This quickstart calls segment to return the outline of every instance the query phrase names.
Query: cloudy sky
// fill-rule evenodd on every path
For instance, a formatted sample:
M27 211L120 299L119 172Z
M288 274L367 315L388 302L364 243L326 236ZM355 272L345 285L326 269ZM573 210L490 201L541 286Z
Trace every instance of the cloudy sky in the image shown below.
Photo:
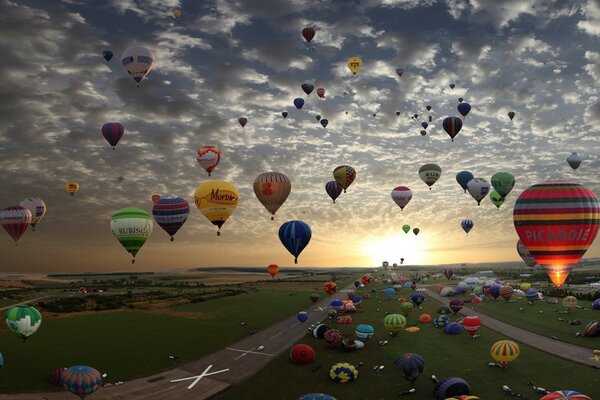
M600 96L600 5L599 1L499 0L269 0L196 0L26 1L0 0L0 169L0 208L18 204L24 197L41 197L49 209L36 232L27 231L17 247L4 231L0 237L1 271L87 271L131 269L130 258L110 232L110 215L129 205L151 211L151 194L183 196L191 202L191 216L172 242L158 225L138 256L135 268L143 270L218 265L291 265L294 259L279 242L277 231L282 222L299 218L312 226L313 239L300 257L300 266L374 266L385 260L419 264L518 260L512 210L516 197L530 185L550 179L574 179L600 194ZM208 179L228 180L240 190L240 204L217 238L214 228L193 204L193 190ZM501 170L515 175L517 184L499 211L487 198L480 205L455 182L455 174L463 169L487 179ZM292 180L292 192L273 220L253 194L254 177L266 171L281 171ZM138 89L119 62L124 49L134 45L146 46L155 56L155 66ZM358 171L355 181L333 206L324 189L336 165L349 164ZM212 144L222 148L222 160L210 179L194 159L197 147ZM440 123L446 116L457 116L458 96L473 106L453 143ZM127 131L114 152L102 137L101 126L109 121L121 122ZM430 191L417 175L420 165L434 162L443 168L442 176ZM389 194L398 185L410 186L414 197L402 213ZM303 94L300 84L308 78L327 91L324 99ZM364 68L354 77L347 68L346 59L361 56ZM576 151L585 159L578 171L572 171L564 159ZM316 26L316 37L307 45L300 34L303 26ZM69 179L80 182L80 192L71 198L63 188ZM467 238L461 229L460 220L470 217L476 225ZM420 136L420 122L433 116L426 136ZM400 231L404 223L421 229L418 236ZM298 96L307 100L303 110L296 110L291 102ZM586 257L600 257L598 239ZM100 55L107 48L116 56L108 63ZM317 113L330 121L326 129L316 122ZM243 130L236 121L243 116L250 120ZM407 71L400 79L394 72L399 66ZM180 19L171 16L174 8L183 11ZM506 115L512 109L517 114L512 123Z

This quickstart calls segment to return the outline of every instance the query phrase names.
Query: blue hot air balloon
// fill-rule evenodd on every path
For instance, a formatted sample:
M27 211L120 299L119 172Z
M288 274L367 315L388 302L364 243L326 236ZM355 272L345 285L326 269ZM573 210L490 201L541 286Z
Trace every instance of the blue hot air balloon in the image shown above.
M421 293L416 292L411 295L411 301L418 306L420 306L420 304L422 304L425 299L425 296Z
M468 234L473 227L474 226L474 222L473 221L469 219L466 219L461 222L461 225L462 229L466 232L467 236Z
M188 202L184 199L180 197L163 197L155 202L153 206L152 213L157 223L165 232L171 236L171 241L174 241L174 236L187 220L190 211Z
M304 99L300 98L295 98L297 99L294 99L293 103L298 110L302 109L302 108L304 104Z
M394 288L390 287L389 287L384 290L384 293L387 297L392 298L394 296L395 292Z
M304 322L308 320L309 316L309 314L303 311L299 312L298 312L296 316L299 322Z
M394 361L394 365L400 369L405 379L409 380L413 385L419 376L424 370L424 359L421 355L414 353L408 353L400 356Z
M421 125L423 128L423 129L427 129L428 125L428 123L426 122L422 122Z
M469 112L470 112L471 108L470 104L462 102L457 106L457 108L458 112L464 117L466 117Z
M111 50L104 50L102 53L103 58L108 62L112 59L114 54L113 53Z
M323 127L326 128L329 122L328 119L321 119L320 122Z
M279 230L279 238L284 246L295 258L294 262L297 264L297 258L310 241L312 234L312 232L308 224L302 221L294 220L282 224Z
M463 189L466 194L468 187L468 185L467 187L469 181L473 179L474 179L474 175L469 171L461 171L456 175L456 179L459 184Z

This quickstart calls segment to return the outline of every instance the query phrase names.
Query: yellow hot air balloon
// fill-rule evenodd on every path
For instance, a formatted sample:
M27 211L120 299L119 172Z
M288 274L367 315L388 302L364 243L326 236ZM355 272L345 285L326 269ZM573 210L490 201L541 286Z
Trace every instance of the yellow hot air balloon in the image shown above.
M291 182L287 176L278 172L268 172L261 174L255 179L253 187L255 194L259 200L272 215L271 220L273 220L276 212L284 202L285 202L291 191Z
M233 212L237 206L239 201L239 193L236 187L230 183L225 181L208 181L199 186L194 193L195 204L208 220L219 228L217 235L220 235L220 229L225 222Z
M67 192L72 196L79 190L79 185L77 182L71 181L69 182L67 182L65 186Z
M347 62L348 67L354 76L358 73L362 66L362 62L361 58L357 57L350 57Z
M175 9L174 11L173 9L172 15L173 13L173 17L178 18L180 18L182 14L182 13L179 9Z
M531 290L531 283L527 282L522 282L519 287L523 292L527 292L530 288Z

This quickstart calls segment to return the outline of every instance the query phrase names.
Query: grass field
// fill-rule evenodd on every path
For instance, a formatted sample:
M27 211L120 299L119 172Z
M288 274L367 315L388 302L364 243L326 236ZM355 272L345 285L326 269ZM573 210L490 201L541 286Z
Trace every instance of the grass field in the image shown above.
M282 399L293 399L306 392L323 392L334 396L338 399L352 399L371 400L400 398L396 394L411 387L392 362L402 353L415 352L425 357L425 371L416 383L417 393L406 397L414 400L431 399L434 386L430 378L433 373L439 377L460 376L470 383L472 392L487 400L506 399L500 387L505 384L528 399L536 399L542 396L535 393L528 382L535 381L537 385L555 390L566 389L576 389L595 398L600 391L600 374L597 370L555 357L521 344L521 356L506 369L488 367L488 363L493 361L489 351L492 344L504 337L483 327L479 329L480 338L474 340L465 332L459 335L448 335L437 329L432 324L424 325L417 323L420 313L427 312L434 316L439 304L430 298L422 304L423 310L413 310L409 317L409 324L417 324L422 330L416 333L401 332L396 338L389 337L382 326L386 311L399 312L400 302L390 301L381 293L385 285L370 285L379 289L379 293L364 301L359 312L352 315L355 324L343 326L333 323L329 325L351 336L357 323L368 323L374 326L376 333L363 350L346 353L339 349L329 349L324 341L315 339L308 335L297 343L307 343L314 348L321 368L315 372L311 371L315 364L299 365L292 362L287 353L281 355L248 381L217 396L218 400L248 398L247 393L269 393L269 398ZM344 384L333 383L328 377L330 368L334 363L345 361L355 364L362 363L357 381ZM375 373L371 368L375 365L385 365L383 372ZM403 289L399 295L409 296L411 290ZM377 343L381 340L389 340L388 344L383 347Z
M46 381L53 369L79 364L87 364L109 374L108 382L129 379L172 367L211 352L248 335L250 331L264 328L311 304L308 292L261 291L149 312L132 312L122 311L44 320L39 330L24 344L4 326L0 335L0 349L6 362L0 377L0 393L56 389ZM175 360L170 360L169 355L180 356ZM241 321L246 322L247 326L240 326Z

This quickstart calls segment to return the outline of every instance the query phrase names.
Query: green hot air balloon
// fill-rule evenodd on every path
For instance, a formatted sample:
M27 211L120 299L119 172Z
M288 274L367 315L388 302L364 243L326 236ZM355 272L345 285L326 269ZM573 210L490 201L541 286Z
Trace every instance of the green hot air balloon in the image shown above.
M499 210L500 207L503 203L505 199L496 191L495 190L490 193L490 199Z
M410 225L406 224L402 226L402 230L406 233L408 233L410 230Z
M42 317L40 312L34 307L27 305L19 305L8 309L5 313L5 320L10 330L16 334L25 342L27 338L36 332L42 323Z
M491 179L491 183L493 187L503 199L508 195L513 188L515 184L515 179L513 175L509 173L505 172L498 172L493 175Z
M428 185L430 190L432 185L439 179L442 173L441 167L435 164L426 164L419 168L419 175L422 180Z
M133 207L127 207L119 210L112 215L110 224L112 232L117 239L126 250L133 256L132 263L135 263L135 257L138 252L152 233L153 225L151 216L145 211L141 209Z

